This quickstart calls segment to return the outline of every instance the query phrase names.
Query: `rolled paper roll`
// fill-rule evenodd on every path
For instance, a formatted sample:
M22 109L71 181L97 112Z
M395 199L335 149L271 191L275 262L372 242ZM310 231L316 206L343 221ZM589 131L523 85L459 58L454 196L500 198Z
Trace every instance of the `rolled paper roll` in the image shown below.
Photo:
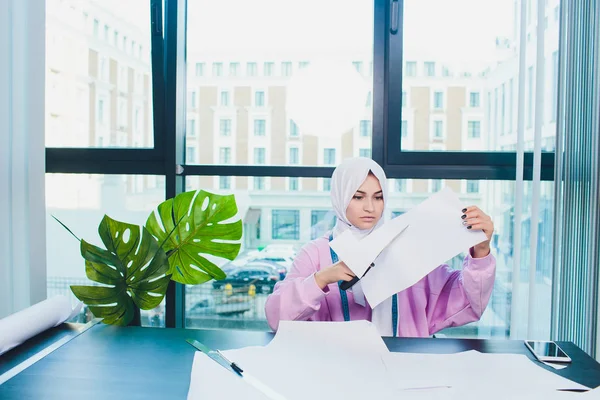
M45 300L8 316L0 320L0 355L15 347L29 339L72 318L80 312L83 304L80 302L73 308L68 297L60 295Z

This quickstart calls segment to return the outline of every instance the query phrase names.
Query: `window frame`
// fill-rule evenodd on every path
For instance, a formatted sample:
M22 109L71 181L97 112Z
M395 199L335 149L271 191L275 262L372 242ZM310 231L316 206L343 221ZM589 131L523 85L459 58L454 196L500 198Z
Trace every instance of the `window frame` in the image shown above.
M330 178L335 166L224 165L212 164L185 165L185 143L187 90L186 29L186 0L148 0L150 4L151 63L153 136L154 143L152 148L72 148L46 147L46 173L80 174L165 175L165 198L171 198L185 191L185 177L192 176ZM394 179L417 179L514 180L516 176L516 152L485 151L480 152L460 151L416 151L402 150L401 143L403 76L403 1L374 0L373 76L371 130L371 157L381 165L388 177ZM165 304L165 327L185 327L185 286L170 281ZM554 152L547 152L541 156L541 179L550 181L554 180ZM204 78L212 73L212 63L195 63L189 73L191 78ZM531 180L533 172L533 153L527 152L524 156L524 180ZM271 68L271 76L277 76L282 67L276 60L264 60L261 68ZM392 16L392 3L396 4L399 16ZM480 103L484 102L485 92L480 92ZM406 107L410 107L410 94L406 93L407 101ZM398 27L391 27L397 17ZM265 178L265 189L270 186ZM232 121L232 131L236 124Z

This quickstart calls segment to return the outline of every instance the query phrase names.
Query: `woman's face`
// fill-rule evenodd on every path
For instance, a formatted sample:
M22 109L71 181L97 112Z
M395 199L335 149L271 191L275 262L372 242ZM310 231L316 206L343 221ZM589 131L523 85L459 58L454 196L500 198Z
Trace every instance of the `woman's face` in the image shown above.
M384 202L382 189L379 180L370 172L363 183L355 193L346 210L346 217L352 225L360 229L371 229L377 224L381 217L384 209Z

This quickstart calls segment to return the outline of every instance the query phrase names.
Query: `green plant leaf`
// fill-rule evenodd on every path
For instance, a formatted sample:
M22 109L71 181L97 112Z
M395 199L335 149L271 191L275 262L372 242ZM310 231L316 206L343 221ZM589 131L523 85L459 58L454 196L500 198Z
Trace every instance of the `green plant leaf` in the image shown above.
M161 243L166 239L163 249L167 252L170 266L169 272L172 280L185 284L199 284L214 279L223 279L227 276L217 265L209 260L206 255L232 260L238 255L241 245L239 241L242 236L242 220L224 223L222 222L232 218L238 213L234 195L219 195L203 191L185 192L160 204L155 212L150 215L146 223L146 227ZM174 233L167 239L168 234L174 229Z
M90 244L84 240L80 240L80 250L85 262L86 274L89 279L103 286L70 286L76 297L87 305L95 316L103 318L106 324L127 325L133 317L135 306L145 310L151 309L159 305L164 297L170 279L167 255L155 238L143 227L114 220L105 215L98 228L99 235L106 249Z

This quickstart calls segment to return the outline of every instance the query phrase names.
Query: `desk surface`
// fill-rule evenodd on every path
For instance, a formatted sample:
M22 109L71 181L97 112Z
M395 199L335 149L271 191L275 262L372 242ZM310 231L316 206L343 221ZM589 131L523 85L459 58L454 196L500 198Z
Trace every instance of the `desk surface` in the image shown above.
M244 331L170 329L130 327L116 327L98 324L63 345L0 386L0 399L69 399L73 398L98 399L185 399L187 395L192 364L195 350L185 342L185 338L194 338L213 348L227 349L266 344L273 338L273 333ZM472 349L489 353L511 353L524 354L533 359L521 341L465 339L449 339L385 338L385 343L391 351L430 353L450 353ZM544 365L545 368L589 387L600 387L600 365L576 346L568 342L558 342L574 361L570 366L558 372ZM0 373L21 354L29 354L43 342L48 345L56 341L51 336L60 337L66 335L64 326L36 338L0 357Z

